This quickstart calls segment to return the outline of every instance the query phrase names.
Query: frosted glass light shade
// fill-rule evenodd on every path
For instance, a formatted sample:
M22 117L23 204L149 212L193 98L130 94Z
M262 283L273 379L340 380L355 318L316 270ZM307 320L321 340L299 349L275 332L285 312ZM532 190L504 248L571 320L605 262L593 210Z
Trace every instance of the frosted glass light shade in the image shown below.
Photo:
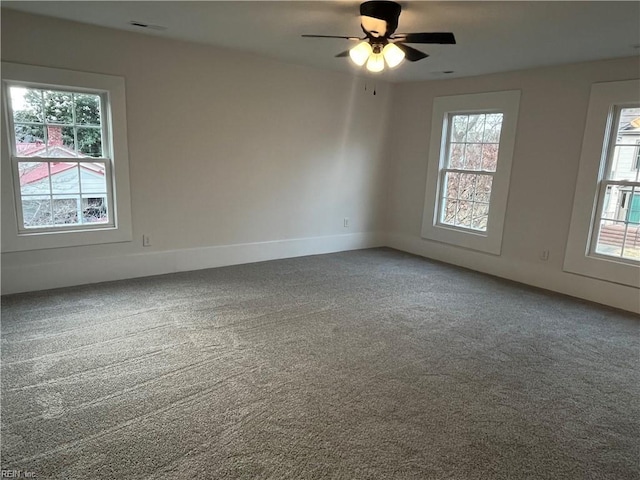
M349 51L349 55L352 60L356 65L360 66L364 65L367 60L372 53L372 49L371 45L367 42L361 42Z
M381 72L384 68L384 58L382 54L372 54L369 58L366 65L367 70L371 72Z
M399 65L405 58L405 54L399 47L392 43L388 43L383 49L382 53L389 67L393 68Z

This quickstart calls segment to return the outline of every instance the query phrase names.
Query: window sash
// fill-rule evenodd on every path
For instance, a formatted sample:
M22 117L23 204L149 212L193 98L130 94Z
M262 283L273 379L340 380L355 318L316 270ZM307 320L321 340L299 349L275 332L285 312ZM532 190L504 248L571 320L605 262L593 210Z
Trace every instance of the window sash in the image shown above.
M612 260L634 265L640 265L640 259L636 260L622 256L626 246L628 229L630 224L637 225L629 221L630 209L634 192L640 193L640 182L605 180L601 180L599 186L596 207L596 214L593 219L588 254L590 256ZM598 241L601 230L601 222L604 220L614 221L625 224L625 228L621 250L621 255L611 255L600 252L597 253ZM603 216L606 195L608 188L615 186L627 187L631 189L631 194L627 201L627 211L623 220L614 220Z
M493 186L493 179L495 175L495 171L479 170L473 170L454 168L441 168L439 179L440 191L438 197L436 225L448 228L458 229L464 232L474 233L480 235L486 235L489 226L488 222L491 205L491 198L486 202L475 201L475 199L466 200L457 198L458 201L467 201L472 204L472 210L470 222L470 227L445 222L444 218L446 214L446 199L453 198L447 196L448 188L445 188L447 173L456 173L467 174L477 176L491 176ZM487 226L483 229L473 227L473 204L480 204L487 205Z
M18 225L18 234L33 234L63 232L83 230L97 230L114 228L116 224L113 189L112 162L110 158L76 157L53 158L49 157L24 157L12 156L12 166ZM22 196L19 171L19 164L24 162L33 163L52 163L65 162L81 164L86 163L102 163L105 168L106 198L107 202L108 222L96 224L82 222L65 225L55 225L40 227L25 227L22 199L30 195ZM88 194L82 192L81 172L79 172L79 192L72 195L81 199ZM50 187L50 192L40 195L53 200L55 195ZM51 182L51 176L48 181Z
M55 91L60 91L72 93L81 93L97 95L100 99L101 125L87 124L76 124L75 109L72 110L73 119L73 123L69 124L65 124L57 122L49 122L43 117L42 122L18 122L19 125L43 126L45 145L48 145L48 135L47 126L69 127L74 128L74 142L76 149L78 144L77 133L77 128L100 129L101 133L101 141L102 157L112 158L109 124L109 95L107 91L100 90L52 85L45 85L28 82L20 82L8 80L3 80L4 88L3 93L5 97L8 109L7 122L9 130L9 141L10 151L13 156L18 156L15 133L14 110L10 90L11 87L18 87L44 90L45 89L55 89ZM45 156L40 158L54 158Z

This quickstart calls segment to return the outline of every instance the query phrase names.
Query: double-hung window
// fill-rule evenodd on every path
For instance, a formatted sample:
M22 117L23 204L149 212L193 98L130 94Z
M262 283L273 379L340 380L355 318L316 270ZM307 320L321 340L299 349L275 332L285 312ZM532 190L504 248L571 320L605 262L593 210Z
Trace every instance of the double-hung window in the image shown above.
M422 232L424 238L495 254L500 253L516 125L520 93L515 91L462 95L436 98L434 102Z
M440 192L438 210L440 224L481 232L486 232L487 226L493 178L496 172L500 134L504 114L499 113L461 113L449 114L446 123L446 142L442 168L440 170Z
M114 225L111 186L111 156L108 150L109 143L102 140L109 137L108 125L103 120L105 97L101 92L84 92L69 90L55 90L8 84L9 100L13 123L13 128L10 134L13 151L12 160L16 191L19 195L18 210L18 228L20 233L68 230L78 228L88 229Z
M566 271L640 288L640 175L638 169L638 152L640 137L640 80L599 83L592 86L583 143L564 267Z
M604 174L598 185L598 200L590 250L591 254L607 256L626 262L640 262L640 180L637 166L638 154L638 140L640 136L640 106L618 106L611 109L612 126L607 143L604 148L605 155L603 156Z
M3 97L8 129L3 134L3 174L11 181L9 186L3 178L3 203L9 204L11 208L3 208L3 251L11 251L125 241L131 240L131 230L123 79L117 77L22 65L3 63Z

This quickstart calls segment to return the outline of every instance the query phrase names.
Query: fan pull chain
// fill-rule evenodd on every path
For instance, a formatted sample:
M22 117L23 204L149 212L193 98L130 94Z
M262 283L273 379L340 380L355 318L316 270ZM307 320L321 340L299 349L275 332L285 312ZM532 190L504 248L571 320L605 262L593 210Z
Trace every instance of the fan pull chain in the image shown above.
M374 82L373 93L373 95L375 95L377 94L376 90L377 86ZM365 87L364 88L365 92L368 91L368 87L367 83L365 83Z

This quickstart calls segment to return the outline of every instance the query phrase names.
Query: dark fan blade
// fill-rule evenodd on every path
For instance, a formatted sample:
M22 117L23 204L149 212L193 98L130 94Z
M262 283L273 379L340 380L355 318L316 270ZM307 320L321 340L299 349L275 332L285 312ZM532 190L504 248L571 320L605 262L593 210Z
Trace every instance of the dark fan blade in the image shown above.
M312 35L304 34L306 35L301 35L302 37L311 38L335 38L353 40L361 40L361 39L357 37L341 36L321 35Z
M457 44L453 33L449 32L424 32L422 33L417 33L395 34L392 38L405 43L435 44Z
M402 43L395 43L395 45L399 47L405 54L405 59L411 62L414 62L420 60L429 56L429 55L409 46Z
M342 52L334 56L337 57L345 57L349 56L349 50Z

